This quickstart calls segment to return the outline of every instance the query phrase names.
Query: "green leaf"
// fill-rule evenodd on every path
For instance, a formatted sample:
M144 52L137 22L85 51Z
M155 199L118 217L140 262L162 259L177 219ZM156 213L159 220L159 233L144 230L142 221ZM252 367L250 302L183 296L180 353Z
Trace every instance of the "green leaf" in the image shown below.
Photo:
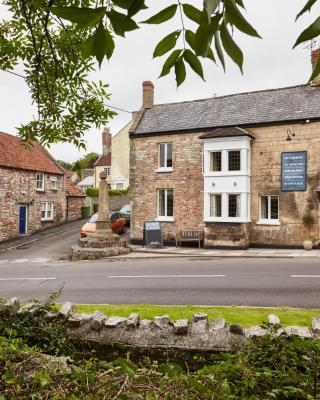
M179 50L174 50L167 59L164 64L163 67L162 71L159 77L161 77L167 75L170 71L173 66L180 55L182 51L182 49L177 49Z
M94 9L90 8L66 7L52 7L51 12L55 15L63 19L69 20L70 22L75 23L82 27L94 25L100 22L104 16L106 11L106 7L101 7Z
M181 31L177 30L179 31L175 31L168 35L159 42L156 47L153 54L153 57L158 57L163 55L172 49L176 44L177 40L180 35Z
M114 43L113 39L107 29L104 28L103 24L100 24L94 35L94 40L92 49L92 53L97 59L100 67L102 63L104 56L106 55L108 59L110 59L112 55L114 48Z
M184 59L190 66L194 71L196 73L204 80L203 71L203 69L201 63L198 58L191 50L187 49L186 49L183 54L183 57Z
M261 38L259 34L257 32L242 15L237 5L234 0L225 0L225 17L227 22L229 22L235 26L241 31L251 36L257 37Z
M318 17L310 26L301 33L296 42L293 48L294 48L300 44L307 41L312 39L320 35L320 17Z
M125 36L125 32L134 30L139 28L135 21L123 14L118 12L113 9L114 10L112 10L106 13L109 18L115 33L120 36L124 37Z
M154 24L159 24L164 22L172 18L175 14L177 9L177 5L175 4L176 5L172 5L164 9L158 13L148 19L149 20L143 21L143 23Z
M216 60L212 49L210 48L208 49L207 58L208 58L214 62L215 64L216 62Z
M183 83L186 77L186 71L183 59L181 56L175 63L175 70L177 86L178 87Z
M195 33L189 30L185 30L185 39L191 48L195 51Z
M238 46L234 41L227 28L225 24L222 24L220 28L220 33L222 44L226 52L230 57L239 67L242 73L243 73L243 54L241 50Z
M208 51L209 48L213 37L215 33L218 29L218 25L221 18L221 14L217 16L213 17L210 24L203 22L201 24L197 30L195 36L195 51L197 55L200 55L204 57L207 57Z
M210 23L211 19L211 15L215 12L218 7L219 3L220 5L220 0L204 0L204 8L207 14L208 19L208 23Z
M191 20L200 25L202 12L192 5L188 4L183 4L183 10L185 15Z
M136 1L134 0L112 0L112 4L113 3L117 6L124 9L128 10L133 4Z
M313 80L318 76L320 75L320 54L315 65L311 76L309 80L309 83Z
M45 387L49 385L52 381L51 377L48 375L42 372L36 372L35 374L35 378L40 382L40 386L43 387Z
M235 0L235 2L243 8L245 8L243 1L244 0Z
M128 16L131 17L136 14L143 9L145 9L147 8L144 2L146 0L136 0L134 1L133 1L131 6L129 7L128 12Z
M219 32L216 32L214 39L215 39L215 47L220 61L223 67L224 71L226 70L224 56L222 48L220 39Z
M298 14L297 13L296 20L301 16L308 11L310 12L312 7L313 7L313 5L318 1L316 0L308 0L308 2L306 4Z
M117 363L121 368L122 372L129 376L133 377L135 374L135 372L138 368L135 364L128 360L122 358L118 358L116 361L116 365Z

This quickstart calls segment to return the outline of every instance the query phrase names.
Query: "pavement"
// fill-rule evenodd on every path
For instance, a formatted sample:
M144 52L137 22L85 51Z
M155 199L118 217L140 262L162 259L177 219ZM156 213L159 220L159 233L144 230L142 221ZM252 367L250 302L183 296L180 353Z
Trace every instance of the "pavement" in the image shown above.
M250 248L246 250L230 250L210 249L206 249L191 247L179 247L177 248L172 246L155 248L157 247L148 248L131 244L131 247L134 252L124 257L188 257L192 256L199 257L237 258L320 258L320 249L315 249L308 251L301 249L282 249L260 248Z

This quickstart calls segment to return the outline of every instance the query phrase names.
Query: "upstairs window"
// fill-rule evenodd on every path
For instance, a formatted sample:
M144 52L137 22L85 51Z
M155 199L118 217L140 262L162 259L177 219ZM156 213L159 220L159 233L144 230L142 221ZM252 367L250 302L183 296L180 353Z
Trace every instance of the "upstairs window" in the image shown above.
M104 170L106 172L107 176L110 176L111 174L111 166L107 166L109 167L105 167Z
M53 190L57 190L58 188L57 181L57 177L51 177L50 180L50 189Z
M232 218L236 218L240 217L240 194L229 194L228 197L228 217Z
M220 151L216 151L214 152L210 152L210 172L218 172L222 171L222 152Z
M279 220L279 200L278 196L262 195L264 196L260 196L260 221L265 222L278 222Z
M44 174L42 173L37 173L36 176L36 190L39 191L44 191Z
M164 217L168 217L172 218L173 216L173 189L159 189L158 192L158 216L159 218Z
M159 143L158 154L158 168L161 169L168 169L172 170L173 163L172 150L172 143L161 143L160 145Z
M241 154L240 150L231 150L229 151L228 152L228 171L240 171L241 169Z

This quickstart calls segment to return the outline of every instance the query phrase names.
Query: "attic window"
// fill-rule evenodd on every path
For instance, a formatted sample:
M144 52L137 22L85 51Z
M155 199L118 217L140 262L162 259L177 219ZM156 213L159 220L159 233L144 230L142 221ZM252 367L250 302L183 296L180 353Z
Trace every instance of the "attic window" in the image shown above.
M56 190L58 189L57 182L57 177L52 176L51 178L50 176L50 189L52 190Z

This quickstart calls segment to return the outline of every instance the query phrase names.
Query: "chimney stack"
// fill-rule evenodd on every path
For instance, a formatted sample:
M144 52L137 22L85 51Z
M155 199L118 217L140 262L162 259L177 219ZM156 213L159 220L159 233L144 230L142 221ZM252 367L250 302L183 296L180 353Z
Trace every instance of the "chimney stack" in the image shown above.
M312 69L314 68L316 63L317 63L318 58L320 55L320 49L315 49L314 51L313 49L311 55ZM320 73L317 77L316 76L312 82L312 86L319 86L320 84Z
M102 133L102 154L105 155L111 154L111 141L112 137L110 132L110 128L104 128L103 132Z
M142 85L143 87L143 108L151 108L154 104L154 86L152 82L150 81L143 81Z

